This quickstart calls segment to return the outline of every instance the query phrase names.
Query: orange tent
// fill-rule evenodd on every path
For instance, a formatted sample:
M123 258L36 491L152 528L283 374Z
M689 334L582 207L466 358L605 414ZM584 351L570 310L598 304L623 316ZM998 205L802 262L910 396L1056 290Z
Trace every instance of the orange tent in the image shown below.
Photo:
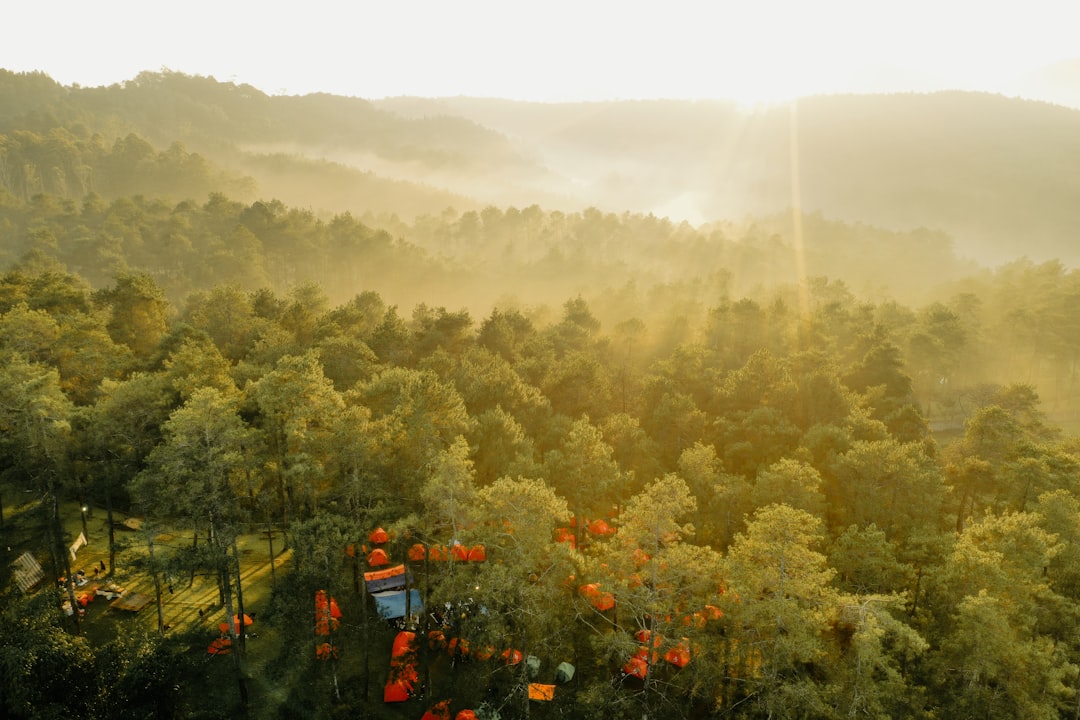
M665 654L665 660L669 663L679 668L684 668L690 661L690 655L689 642L687 638L682 638L678 645L668 650Z
M370 533L369 537L369 541L375 545L382 545L389 541L390 538L389 533L380 527Z
M601 536L609 536L615 534L616 529L610 525L603 519L599 519L589 522L587 528L591 534Z
M335 630L339 627L342 614L334 598L328 600L324 590L320 590L316 592L315 603L315 633L321 635L328 635L331 630Z
M556 542L565 543L569 543L572 547L576 547L576 539L573 531L567 527L560 527L555 529L555 538Z
M419 543L416 543L411 546L407 552L408 561L418 562L424 560L427 553L423 544Z
M470 562L482 562L486 561L486 550L484 545L475 545L469 549L467 560Z
M455 720L477 720L476 714L470 709L464 709L456 713Z
M428 559L432 561L447 561L449 556L449 551L446 546L438 545L433 545L428 548Z
M614 595L611 592L601 591L599 583L591 583L579 587L579 593L588 599L591 605L602 612L612 609L615 605Z
M718 620L723 616L723 612L715 606L707 604L704 607L704 614L707 620Z
M405 702L409 699L411 691L411 685L402 680L389 681L384 688L384 703Z
M388 565L390 562L387 553L382 548L376 548L367 556L367 563L372 567L380 567Z
M404 702L409 699L418 676L415 666L415 660L412 654L415 632L401 631L396 635L392 646L389 677L384 690L384 702Z
M429 648L434 649L440 649L446 647L447 641L442 630L436 629L429 631L428 640Z
M451 553L453 560L463 562L468 561L468 548L460 543L455 543L451 549Z
M220 655L229 654L231 651L231 640L228 638L218 638L213 640L208 647L208 654L213 655Z
M449 707L450 700L445 700L438 703L424 713L421 720L451 720L451 713Z
M338 656L338 648L328 643L321 643L315 647L316 654L316 658L320 660L328 660L332 658L336 659Z
M506 649L500 656L507 665L518 665L524 658L523 653L519 650L513 649Z
M254 621L250 616L245 613L243 617L243 626L248 627L252 625ZM229 623L225 622L219 624L219 628L222 634L227 634L229 631ZM233 621L236 627L239 628L241 624L241 619L239 615L234 615Z
M649 652L647 647L640 647L622 668L623 672L630 676L636 677L643 680L647 676L649 665Z

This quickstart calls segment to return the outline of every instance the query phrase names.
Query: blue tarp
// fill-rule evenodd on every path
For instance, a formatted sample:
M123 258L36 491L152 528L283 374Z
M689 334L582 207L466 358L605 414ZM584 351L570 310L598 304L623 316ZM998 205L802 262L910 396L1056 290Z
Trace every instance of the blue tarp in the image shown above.
M402 590L376 593L371 594L375 600L378 612L384 619L391 619L404 618L406 611L406 592ZM424 610L419 591L414 589L409 591L410 595L410 606L409 610L411 614L419 614Z

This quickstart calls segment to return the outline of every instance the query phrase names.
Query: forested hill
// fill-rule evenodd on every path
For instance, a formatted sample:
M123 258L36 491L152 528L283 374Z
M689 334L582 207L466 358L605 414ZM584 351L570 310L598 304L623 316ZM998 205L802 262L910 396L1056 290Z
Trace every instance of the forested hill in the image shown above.
M97 156L134 152L146 167L171 162L153 153L196 154L216 179L200 180L201 168L185 163L186 184L171 188L174 199L202 199L212 190L243 200L274 198L318 213L395 214L407 222L419 215L533 204L569 213L592 205L604 212L653 214L696 224L784 212L794 205L829 217L902 231L925 228L953 236L960 254L993 265L1026 255L1037 261L1058 258L1072 266L1080 262L1080 207L1073 201L1080 190L1080 110L974 92L812 97L789 107L742 108L726 102L642 101L568 104L545 104L469 98L368 100L327 95L270 96L252 87L173 72L144 73L123 84L97 88L63 87L42 74L0 73L0 186L28 198L38 189L75 198L91 188L109 199L131 191L99 164ZM152 177L138 180L156 195L165 191ZM797 147L798 184L792 184L793 147Z
M802 208L835 217L901 229L925 227L947 231L965 254L993 264L1025 254L1040 260L1056 257L1074 265L1080 262L1080 207L1073 200L1080 190L1080 179L1074 169L1080 161L1080 111L1048 104L977 93L944 93L809 97L794 105L744 109L730 102L644 101L565 104L535 104L493 99L453 98L433 100L402 98L379 101L377 106L416 116L452 112L517 138L521 146L561 177L572 178L581 195L600 207L619 206L706 220L780 211L792 205L792 141L796 142Z

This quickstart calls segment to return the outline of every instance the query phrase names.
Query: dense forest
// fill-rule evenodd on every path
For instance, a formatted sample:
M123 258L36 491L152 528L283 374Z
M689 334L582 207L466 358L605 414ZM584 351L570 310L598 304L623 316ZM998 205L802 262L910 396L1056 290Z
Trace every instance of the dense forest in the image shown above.
M118 88L63 88L41 75L0 74L0 535L8 547L0 615L0 713L8 717L418 717L441 701L482 718L1059 718L1080 714L1080 446L1077 436L1080 274L1061 261L1020 258L988 268L962 258L943 230L900 230L788 211L695 225L646 212L486 205L425 186L371 176L371 187L396 187L399 208L325 212L264 195L265 179L228 161L241 139L269 143L357 142L382 155L442 151L441 161L495 168L515 154L502 136L473 121L407 121L365 102L329 97L268 99L252 89L171 74L147 75ZM67 549L79 533L62 516L73 503L109 514L108 573L144 583L157 608L156 626L127 626L106 637L60 607L77 604L71 580L24 594L11 582L14 547L35 553L49 575L72 577ZM397 633L362 586L379 527L392 562L404 564L426 612L401 627L414 633L412 697L385 703ZM207 657L203 628L170 626L161 607L182 577L214 576L231 657ZM247 641L240 621L253 595L242 542L253 536L287 555L257 613L262 638ZM268 154L286 175L300 165L331 186L344 166ZM114 516L138 518L140 532L114 538ZM556 683L550 700L528 699L536 682ZM462 549L481 547L487 557L473 563Z

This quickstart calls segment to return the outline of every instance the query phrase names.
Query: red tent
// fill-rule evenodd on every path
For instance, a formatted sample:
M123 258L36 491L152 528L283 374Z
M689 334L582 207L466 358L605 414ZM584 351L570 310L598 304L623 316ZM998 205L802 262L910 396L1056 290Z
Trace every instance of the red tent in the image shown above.
M389 541L390 538L389 533L380 527L370 533L369 537L369 541L375 545L382 545Z
M519 650L513 649L506 649L500 656L507 665L518 665L524 658L523 653Z
M380 567L388 565L390 562L387 553L382 548L376 548L367 556L367 563L372 567Z

